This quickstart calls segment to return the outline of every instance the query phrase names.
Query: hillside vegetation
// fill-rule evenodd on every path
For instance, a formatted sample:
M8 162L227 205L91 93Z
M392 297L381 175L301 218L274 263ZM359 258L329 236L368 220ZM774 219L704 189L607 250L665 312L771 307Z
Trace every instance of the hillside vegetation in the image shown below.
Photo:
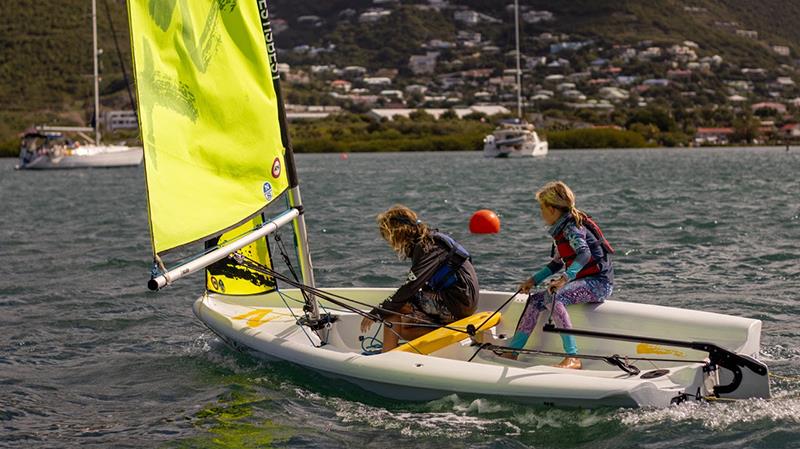
M772 68L795 63L791 58L781 57L769 50L769 45L786 45L798 56L800 37L800 3L780 0L696 0L691 2L674 0L574 0L559 2L547 0L521 0L522 6L553 11L556 21L525 25L523 29L523 48L536 50L534 37L544 32L566 33L577 39L595 39L598 43L637 42L643 40L666 42L695 41L708 53L717 53L737 66ZM63 0L57 3L19 0L5 4L0 20L0 153L15 153L17 134L31 124L87 125L92 114L91 2L87 0ZM313 56L284 51L278 54L280 59L293 65L334 64L339 66L362 65L370 69L399 68L401 77L412 78L406 67L410 55L424 53L423 44L432 39L451 39L458 29L476 30L507 52L513 47L513 28L510 1L486 0L451 0L449 4L466 6L501 20L499 24L467 27L454 21L452 12L422 11L414 6L428 4L423 0L404 0L388 21L369 23L343 19L341 14L350 8L359 12L376 5L370 0L275 0L269 3L273 17L285 19L291 28L277 36L279 48L285 50L301 44L324 47L331 50ZM103 108L129 108L128 96L111 29L113 24L121 49L122 60L130 73L130 54L125 1L120 0L98 0L99 45L104 51L100 58L102 79L101 86ZM505 58L499 55L475 60L475 66L508 67ZM319 15L324 21L319 27L298 27L297 18L305 15ZM735 28L758 31L759 40L736 36Z

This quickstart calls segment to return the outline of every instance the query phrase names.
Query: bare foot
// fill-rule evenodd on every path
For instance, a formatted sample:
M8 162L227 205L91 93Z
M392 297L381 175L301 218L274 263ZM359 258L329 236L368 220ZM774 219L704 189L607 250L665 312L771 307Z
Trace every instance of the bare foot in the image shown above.
M573 357L565 357L561 362L553 366L568 369L574 369L579 370L583 367L580 359Z

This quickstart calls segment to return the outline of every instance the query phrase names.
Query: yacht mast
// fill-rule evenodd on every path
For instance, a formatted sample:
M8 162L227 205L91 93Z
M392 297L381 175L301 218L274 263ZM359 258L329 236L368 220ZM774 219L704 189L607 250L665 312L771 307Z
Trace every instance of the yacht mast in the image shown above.
M95 139L95 144L100 145L99 117L99 92L98 69L98 54L97 29L96 0L92 0L92 21L93 43L93 69L94 91L94 117Z
M520 42L519 19L519 1L515 0L514 7L515 5L515 29L516 51L516 73L517 95L517 115L519 119L522 119L522 105L521 82L520 50Z

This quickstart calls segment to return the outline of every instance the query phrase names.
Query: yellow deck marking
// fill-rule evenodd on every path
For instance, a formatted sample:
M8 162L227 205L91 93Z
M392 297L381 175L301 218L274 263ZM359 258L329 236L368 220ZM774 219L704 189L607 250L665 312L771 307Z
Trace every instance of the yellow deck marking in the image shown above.
M265 316L272 312L272 309L256 309L247 313L233 317L231 319L239 320L243 320L247 319L247 323L246 323L249 327L254 328L259 326L276 318L277 318L277 315L266 319L264 319Z
M664 348L664 347L657 345L648 344L644 343L637 344L636 350L638 354L646 354L669 355L673 355L677 357L685 357L686 354L682 351Z

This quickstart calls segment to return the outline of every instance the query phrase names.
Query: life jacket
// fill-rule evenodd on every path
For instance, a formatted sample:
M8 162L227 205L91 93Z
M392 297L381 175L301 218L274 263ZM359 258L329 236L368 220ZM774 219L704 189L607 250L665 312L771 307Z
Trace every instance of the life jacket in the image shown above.
M427 286L434 292L439 292L448 288L455 284L457 280L457 272L466 261L471 259L469 252L451 237L443 233L433 231L432 235L435 240L444 244L448 251L447 256L431 277L427 282Z
M607 255L615 252L603 234L600 228L592 218L587 215L583 221L583 225L592 235L596 241L594 246L589 243L590 259L586 264L576 275L575 279L591 276L598 274L602 271L601 263L607 260ZM555 257L556 249L566 268L569 268L576 258L577 254L570 244L563 229L554 237L554 242L551 251L551 257ZM574 218L569 218L570 222L575 223Z

